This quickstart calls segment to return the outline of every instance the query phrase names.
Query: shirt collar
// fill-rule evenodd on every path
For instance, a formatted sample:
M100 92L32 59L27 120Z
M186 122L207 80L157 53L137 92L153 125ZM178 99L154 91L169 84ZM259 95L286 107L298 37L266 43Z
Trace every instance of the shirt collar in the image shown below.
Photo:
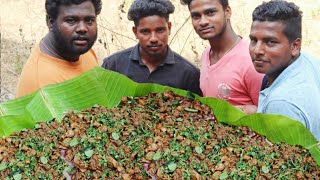
M298 58L291 64L282 72L281 73L275 80L271 85L271 86L262 90L261 93L266 96L270 93L274 91L273 90L280 86L285 80L293 76L298 73L300 73L297 70L301 64L303 60L301 54L300 54L299 58ZM266 81L265 83L267 83Z
M263 77L262 84L260 90L261 91L262 91L267 88L268 88L268 79L269 79L268 75L266 75Z
M139 44L138 44L134 46L129 57L130 59L134 61L138 61L140 65L144 65L144 64L141 59L140 57L139 48ZM160 64L159 65L159 66L163 66L165 64L175 64L174 53L170 48L171 47L168 47L168 51L166 57L162 63Z

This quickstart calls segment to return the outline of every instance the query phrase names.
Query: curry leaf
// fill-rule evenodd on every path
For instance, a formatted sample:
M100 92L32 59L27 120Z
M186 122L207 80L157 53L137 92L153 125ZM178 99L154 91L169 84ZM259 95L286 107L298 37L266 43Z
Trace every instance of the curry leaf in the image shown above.
M158 151L154 154L153 159L155 161L156 161L160 159L161 157L161 153L162 152Z
M173 163L168 164L168 168L170 172L176 171L175 170L177 166L176 163L172 162Z
M22 179L22 175L18 173L18 174L13 175L13 179L16 180L21 180Z
M115 140L119 140L120 136L119 138L119 134L114 132L113 134L112 132L112 138Z
M84 152L87 158L91 158L94 152L92 149L89 149Z
M41 156L40 159L41 163L43 164L47 164L48 162L47 158L45 156Z
M70 142L70 146L73 147L79 144L79 143L77 138L73 138Z
M220 180L223 180L228 178L228 173L227 172L223 172L220 176Z
M198 112L198 110L190 108L185 108L185 111L194 113L197 112Z
M7 164L4 162L0 164L0 171L5 170L7 168Z
M201 154L203 151L201 147L197 146L196 145L195 150L198 154Z
M269 173L269 168L266 166L262 166L262 172L266 174Z
M195 97L193 93L189 91L188 90L186 97L191 100L195 100Z
M42 127L38 124L36 124L34 128L35 129L40 129Z

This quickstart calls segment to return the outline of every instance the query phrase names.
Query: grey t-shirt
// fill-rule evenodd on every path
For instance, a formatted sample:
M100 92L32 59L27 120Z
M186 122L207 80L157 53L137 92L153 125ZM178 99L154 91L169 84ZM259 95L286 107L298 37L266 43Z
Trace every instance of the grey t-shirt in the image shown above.
M142 61L139 54L139 45L135 46L116 53L104 59L102 66L103 68L118 72L126 76L136 82L141 83L154 83L158 84L177 88L190 91L200 95L202 95L199 85L200 72L199 69L182 57L168 48L168 52L166 57L164 61L154 71L150 73L148 68Z

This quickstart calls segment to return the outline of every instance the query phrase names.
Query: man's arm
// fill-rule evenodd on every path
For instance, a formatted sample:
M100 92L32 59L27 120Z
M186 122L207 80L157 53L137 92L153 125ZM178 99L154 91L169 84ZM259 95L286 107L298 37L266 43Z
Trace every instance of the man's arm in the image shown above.
M105 68L106 69L115 71L116 69L115 64L111 57L106 57L108 58L104 58L103 63L101 67Z
M186 77L183 79L186 79L184 83L186 83L185 85L186 89L190 91L199 95L199 96L203 96L202 92L200 88L200 72L196 67L194 70L190 70L189 73L187 73Z
M255 105L240 105L236 106L238 108L242 111L246 113L247 114L253 114L257 112L257 106Z
M38 72L38 66L32 63L30 59L28 59L22 70L16 90L16 98L18 98L32 93L36 91L40 88L39 83L39 74L37 74Z
M190 91L192 91L194 93L198 94L199 96L203 96L202 92L200 88L200 85L199 78L201 78L196 76L192 81L190 84Z
M262 109L262 113L267 114L278 114L286 116L296 120L300 122L308 129L310 128L307 118L301 109L295 105L287 101L283 100L273 100L275 101L271 101Z
M32 75L24 75L27 74L23 72L20 77L19 80L16 90L16 98L18 98L32 93L39 89L37 86L37 84L38 80L33 77L30 76Z

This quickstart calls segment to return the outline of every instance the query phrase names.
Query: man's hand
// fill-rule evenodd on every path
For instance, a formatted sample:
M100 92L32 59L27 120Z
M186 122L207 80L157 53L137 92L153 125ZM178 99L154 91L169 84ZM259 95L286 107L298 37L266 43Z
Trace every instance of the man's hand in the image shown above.
M253 105L237 105L239 106L235 106L247 114L253 114L257 112L257 106Z

